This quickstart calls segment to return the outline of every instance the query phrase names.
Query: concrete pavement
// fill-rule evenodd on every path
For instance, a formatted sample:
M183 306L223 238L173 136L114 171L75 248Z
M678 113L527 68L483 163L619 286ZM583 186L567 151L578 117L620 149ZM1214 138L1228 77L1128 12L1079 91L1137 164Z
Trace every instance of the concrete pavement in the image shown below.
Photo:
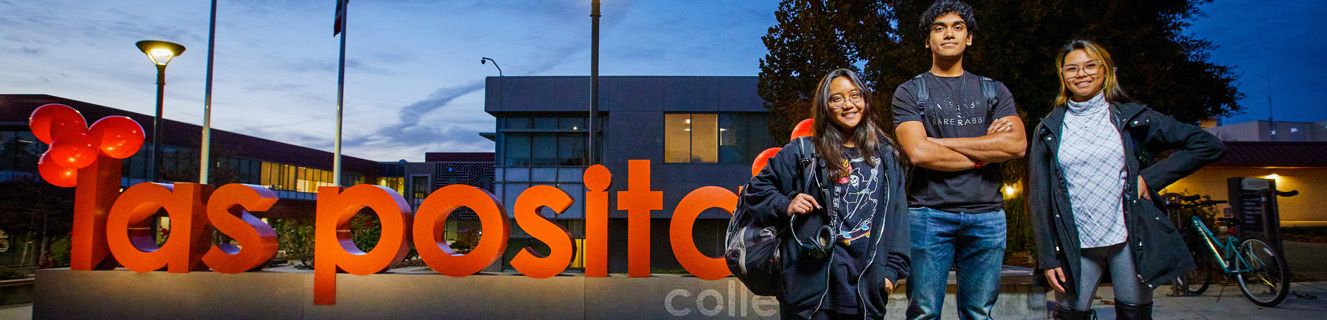
M1284 301L1275 307L1267 308L1256 305L1243 296L1237 285L1222 286L1214 283L1202 296L1176 297L1169 296L1171 287L1163 286L1154 291L1154 319L1163 320L1197 319L1218 320L1283 319L1327 319L1327 282L1299 282L1291 284L1291 293ZM1104 303L1113 301L1113 294L1110 286L1104 286L1098 290L1099 299L1093 303L1100 319L1115 319L1115 314L1113 307Z

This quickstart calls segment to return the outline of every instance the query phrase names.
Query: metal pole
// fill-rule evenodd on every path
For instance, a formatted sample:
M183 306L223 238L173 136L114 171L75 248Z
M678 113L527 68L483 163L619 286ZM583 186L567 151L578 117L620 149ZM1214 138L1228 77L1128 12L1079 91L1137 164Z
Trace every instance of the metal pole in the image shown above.
M210 167L210 115L211 107L213 59L214 54L216 15L217 0L213 0L211 8L211 19L209 31L209 49L207 61L205 85L204 114L202 133L202 139L200 143L200 165L199 178L200 184L206 185L209 183Z
M341 15L341 32L340 55L338 81L337 110L334 149L333 178L334 178L333 185L338 187L342 185L341 180L341 155L343 104L345 71L345 55L346 39L348 31L346 27L348 18L348 1Z
M156 113L153 122L153 127L152 162L148 169L152 171L149 176L153 182L159 182L159 175L161 160L161 152L162 122L165 122L162 118L163 108L164 84L164 71L166 66L158 64L157 87Z
M588 122L589 136L587 150L590 166L598 163L595 155L595 145L594 141L597 134L596 120L598 111L598 86L599 34L600 0L593 0L591 13L592 21L591 84L591 89L590 112Z

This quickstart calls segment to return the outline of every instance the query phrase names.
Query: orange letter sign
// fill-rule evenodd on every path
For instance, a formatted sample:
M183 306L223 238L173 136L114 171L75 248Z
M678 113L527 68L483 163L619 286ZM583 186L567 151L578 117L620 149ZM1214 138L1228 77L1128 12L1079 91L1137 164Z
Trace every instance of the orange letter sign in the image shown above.
M670 241L675 256L683 267L698 278L709 280L716 280L732 274L722 257L716 258L707 257L696 248L693 235L694 222L702 211L711 208L721 208L731 214L737 203L739 197L731 191L720 187L708 186L693 190L679 202L672 217L670 228Z
M539 208L547 207L553 210L555 214L561 214L575 201L564 192L556 187L545 185L537 185L529 188L522 193L516 201L515 212L515 218L517 222L528 234L549 246L550 254L546 257L542 257L532 249L527 247L517 253L511 262L512 266L524 275L534 278L546 278L554 276L565 270L571 260L574 247L571 236L564 228L545 219L539 215Z
M387 270L403 260L408 253L412 218L411 209L403 198L392 189L374 185L358 185L342 190L342 187L320 187L318 193L315 228L314 305L335 305L336 272L340 270L358 275L368 275ZM381 223L381 235L375 247L366 254L353 243L349 222L364 207L372 209L378 216Z
M661 191L651 191L650 160L629 160L629 166L628 191L618 191L618 210L628 210L628 277L649 277L651 272L650 265L650 227L652 210L662 210L663 206L662 200L663 196Z
M437 190L428 196L420 206L413 237L418 254L430 268L442 274L455 277L462 277L476 273L499 259L506 248L510 232L510 227L505 209L493 195L487 191L468 185L452 184ZM481 237L474 249L467 254L458 254L450 248L443 238L445 222L450 213L462 206L470 208L479 217L481 224Z
M202 199L211 187L193 183L177 183L170 185L151 183L141 183L126 190L112 207L107 222L107 238L110 251L125 268L141 273L159 270L165 266L170 273L186 273L192 270L205 270L200 258L210 245L211 235L207 227ZM158 247L154 239L151 217L160 209L165 209L171 221L171 235L162 246Z
M77 183L71 246L70 270L102 270L113 269L116 264L115 258L111 257L106 237L106 220L111 208L120 192L121 160L102 156L94 164L79 170Z
M610 187L612 175L606 167L596 164L586 169L583 175L583 182L588 190L585 196L585 244L584 265L586 277L607 277L608 253L608 200L609 194L606 190Z
M238 184L228 184L217 189L209 199L207 206L207 217L217 230L239 242L238 246L227 243L214 245L202 258L205 264L217 272L232 274L261 269L265 263L275 255L278 248L277 237L272 227L250 213L250 211L262 212L272 207L278 199L273 191L261 186Z

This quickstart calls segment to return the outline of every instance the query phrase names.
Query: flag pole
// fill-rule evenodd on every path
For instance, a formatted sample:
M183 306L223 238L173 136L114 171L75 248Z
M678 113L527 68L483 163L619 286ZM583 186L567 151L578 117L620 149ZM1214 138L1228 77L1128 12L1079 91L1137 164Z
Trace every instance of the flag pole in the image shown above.
M204 111L200 158L200 165L199 178L200 184L205 185L209 184L210 161L210 123L211 103L213 75L213 62L215 39L215 33L217 0L213 0L211 7L211 18L209 32L208 56L207 60L205 86Z
M348 1L342 0L339 14L340 32L340 52L338 78L337 109L334 149L333 178L334 178L333 185L338 187L342 185L341 162L342 128L343 106L345 75L345 56L348 10Z

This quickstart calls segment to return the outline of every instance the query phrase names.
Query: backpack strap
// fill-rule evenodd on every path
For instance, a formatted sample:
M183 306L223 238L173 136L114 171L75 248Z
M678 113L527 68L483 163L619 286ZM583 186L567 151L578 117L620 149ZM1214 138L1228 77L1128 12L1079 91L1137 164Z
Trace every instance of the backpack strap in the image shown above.
M912 84L915 97L916 95L918 106L925 102L929 99L929 92L927 91L925 81L923 77L926 74L920 74L908 81Z
M988 112L987 122L995 120L992 119L995 108L998 103L997 90L997 86L998 82L990 78L983 76L981 76L979 81L982 94L986 101L987 105L987 114Z
M916 98L915 102L922 122L925 123L926 119L925 103L929 98L929 91L927 90L924 77L925 73L918 75L911 79L908 83L912 84L913 92Z
M801 157L798 162L802 166L803 180L803 192L809 192L816 189L819 193L819 201L832 201L832 196L830 187L830 181L824 165L815 150L810 137L801 137L797 139ZM822 203L821 206L832 206L832 203Z

